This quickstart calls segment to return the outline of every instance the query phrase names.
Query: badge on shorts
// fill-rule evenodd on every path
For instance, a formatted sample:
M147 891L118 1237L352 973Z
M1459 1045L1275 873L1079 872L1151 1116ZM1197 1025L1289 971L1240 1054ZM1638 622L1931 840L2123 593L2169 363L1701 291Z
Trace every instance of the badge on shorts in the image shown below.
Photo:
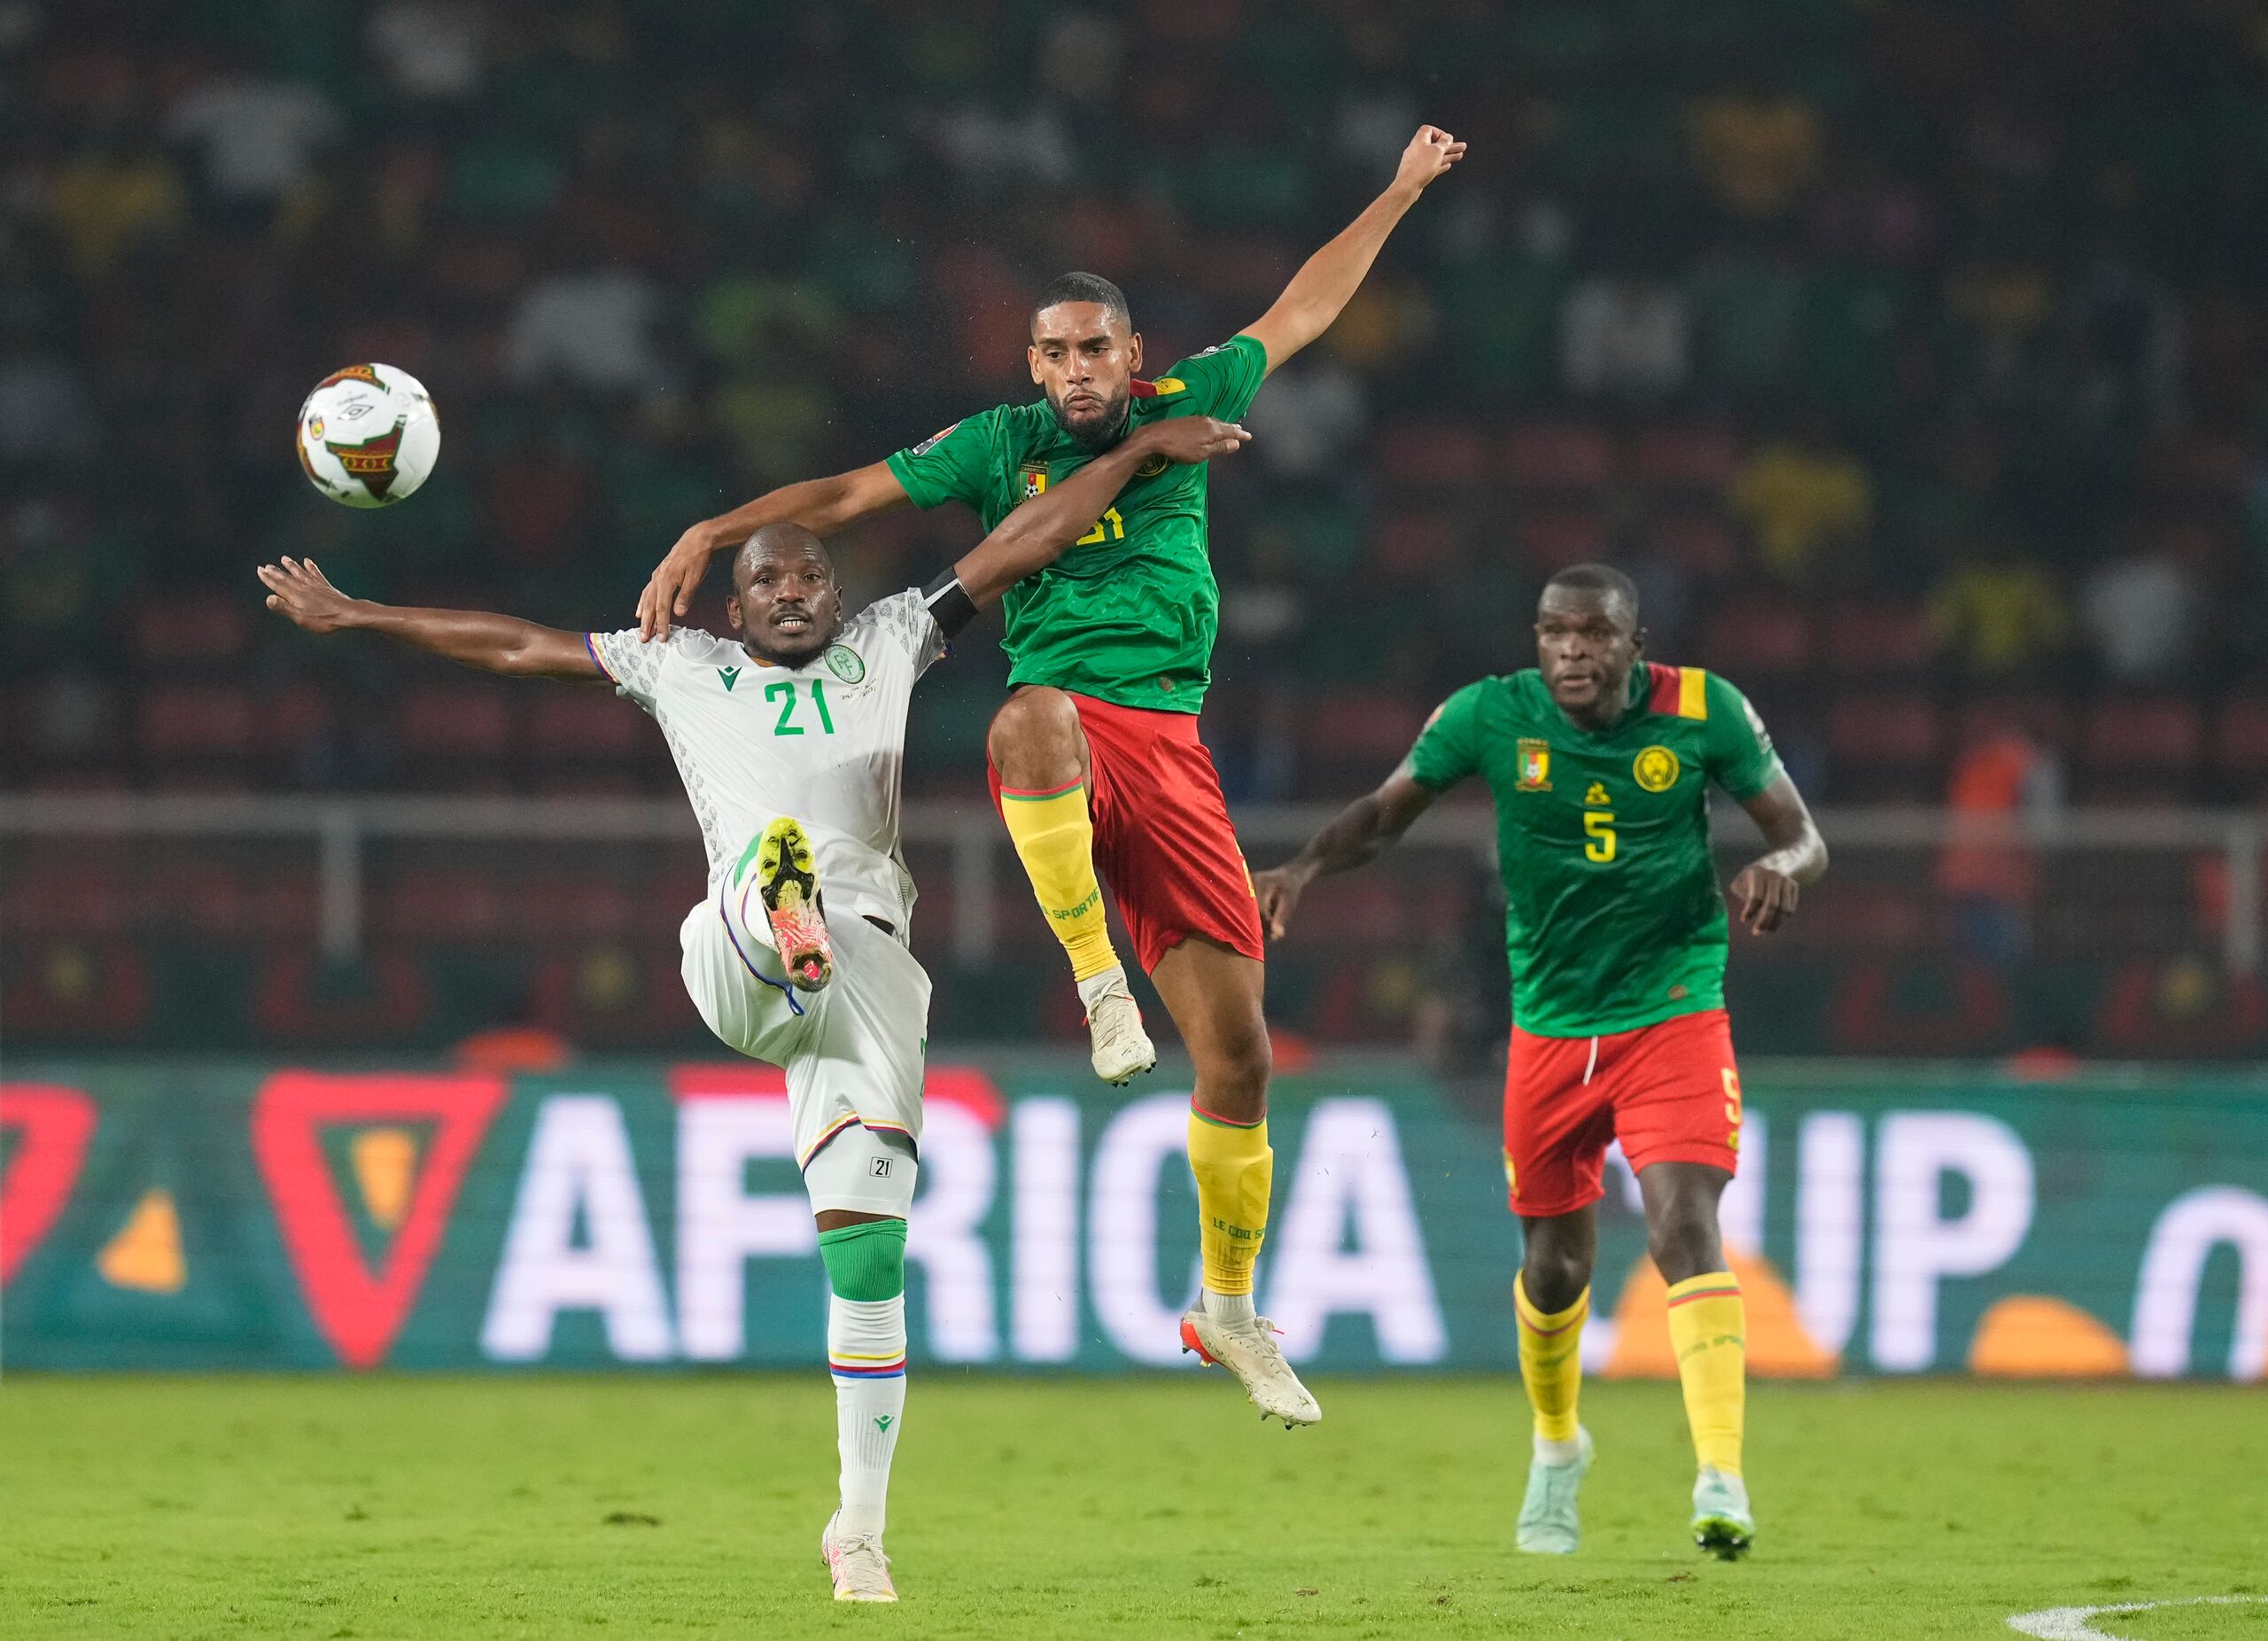
M1649 793L1661 793L1676 784L1682 771L1681 762L1676 753L1667 747L1657 744L1645 748L1635 758L1633 767L1634 777L1641 788Z
M1522 791L1547 791L1550 789L1549 776L1550 751L1549 743L1540 739L1522 738L1518 741L1518 776L1516 789Z
M888 1178L891 1172L892 1158L886 1156L876 1156L870 1159L870 1177L878 1178Z
M823 659L827 670L845 684L857 684L864 680L866 668L862 658L847 646L836 644L829 647L824 653Z

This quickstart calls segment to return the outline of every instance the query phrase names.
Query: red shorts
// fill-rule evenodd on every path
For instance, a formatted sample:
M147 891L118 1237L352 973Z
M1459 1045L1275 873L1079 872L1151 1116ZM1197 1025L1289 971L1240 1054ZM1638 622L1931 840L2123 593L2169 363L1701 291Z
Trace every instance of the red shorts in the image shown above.
M1210 755L1199 738L1196 715L1127 707L1070 693L1090 749L1091 808L1098 871L1122 916L1142 970L1149 973L1166 952L1192 935L1207 938L1257 960L1265 960L1262 933L1248 870L1237 842ZM1000 802L1001 781L997 767L987 768L996 809Z
M1727 1013L1721 1008L1674 1017L1637 1030L1591 1038L1545 1038L1512 1029L1504 1100L1505 1163L1511 1209L1524 1217L1549 1217L1572 1212L1600 1199L1604 1148L1618 1137L1634 1171L1664 1161L1703 1163L1736 1171L1743 1099Z

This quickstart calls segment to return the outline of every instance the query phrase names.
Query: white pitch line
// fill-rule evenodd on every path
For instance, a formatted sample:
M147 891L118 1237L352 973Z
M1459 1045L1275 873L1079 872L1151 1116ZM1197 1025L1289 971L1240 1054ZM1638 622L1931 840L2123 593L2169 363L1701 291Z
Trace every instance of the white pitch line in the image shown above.
M2167 1607L2202 1605L2229 1605L2268 1601L2268 1596L2214 1596L2088 1606L2064 1606L2011 1616L2007 1622L2009 1628L2037 1641L2133 1641L2093 1627L2091 1620L2099 1615L2133 1613Z

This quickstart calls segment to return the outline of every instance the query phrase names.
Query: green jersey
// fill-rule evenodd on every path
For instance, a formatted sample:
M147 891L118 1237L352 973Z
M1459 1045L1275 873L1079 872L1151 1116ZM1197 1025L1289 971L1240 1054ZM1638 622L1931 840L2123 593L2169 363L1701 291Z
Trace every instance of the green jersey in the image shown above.
M1127 706L1196 713L1202 704L1217 627L1218 592L1208 554L1207 467L1169 463L1161 455L1145 464L1099 520L1052 565L1009 589L1003 600L1012 684L1050 685ZM925 509L955 499L977 510L988 533L1014 508L1082 467L1090 456L1062 431L1045 401L998 407L962 420L921 443L889 455L888 464L911 500ZM1155 382L1135 381L1130 399L1130 431L1153 419L1199 414L1234 422L1247 412L1267 369L1265 349L1255 338L1242 335L1177 364Z
M1484 679L1456 693L1437 711L1414 746L1408 766L1415 780L1438 792L1476 773L1488 781L1497 812L1500 868L1507 897L1507 941L1516 1023L1537 1036L1582 1037L1635 1030L1670 1017L1722 1007L1729 923L1709 843L1706 786L1712 780L1744 802L1778 780L1783 769L1759 718L1736 688L1701 669L1647 665L1633 669L1628 709L1612 730L1594 735L1574 726L1554 704L1537 670Z

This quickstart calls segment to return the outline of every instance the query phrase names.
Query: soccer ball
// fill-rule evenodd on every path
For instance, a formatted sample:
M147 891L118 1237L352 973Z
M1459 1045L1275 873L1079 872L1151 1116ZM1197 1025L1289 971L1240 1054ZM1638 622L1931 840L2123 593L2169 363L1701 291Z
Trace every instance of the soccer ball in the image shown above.
M298 456L309 481L326 497L353 508L371 509L394 504L415 493L431 474L438 457L441 433L430 395L416 379L398 368L382 364L352 364L330 374L317 385L300 409L298 425Z

